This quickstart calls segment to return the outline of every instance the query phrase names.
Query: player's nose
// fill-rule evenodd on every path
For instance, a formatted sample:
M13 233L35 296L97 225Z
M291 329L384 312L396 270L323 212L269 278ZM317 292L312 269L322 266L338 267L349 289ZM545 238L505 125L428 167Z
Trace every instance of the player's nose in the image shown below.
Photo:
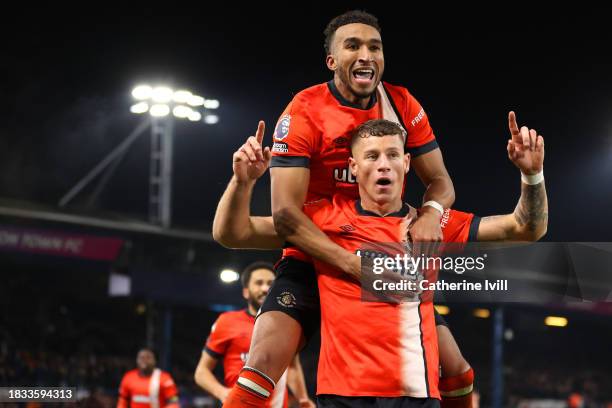
M387 159L385 155L381 155L380 159L379 157L377 169L380 172L386 172L390 171L390 163L388 159Z
M358 55L359 61L362 63L369 64L372 60L372 55L367 45L364 44L364 45L360 47Z

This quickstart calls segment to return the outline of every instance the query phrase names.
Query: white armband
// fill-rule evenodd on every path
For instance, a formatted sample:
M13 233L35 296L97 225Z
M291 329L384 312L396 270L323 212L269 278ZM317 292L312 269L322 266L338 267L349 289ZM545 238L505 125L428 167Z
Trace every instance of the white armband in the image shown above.
M442 215L444 214L444 209L442 205L436 201L432 200L425 202L422 207L429 206L435 209Z
M525 175L525 174L521 172L521 178L522 182L528 185L536 185L544 181L544 179L543 170L538 173L534 175Z

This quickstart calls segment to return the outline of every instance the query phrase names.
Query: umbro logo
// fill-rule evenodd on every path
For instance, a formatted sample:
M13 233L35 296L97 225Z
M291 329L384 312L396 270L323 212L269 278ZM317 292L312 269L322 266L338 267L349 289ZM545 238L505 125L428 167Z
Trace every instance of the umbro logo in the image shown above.
M348 224L338 227L344 232L347 233L354 231L355 231L355 229L352 225Z

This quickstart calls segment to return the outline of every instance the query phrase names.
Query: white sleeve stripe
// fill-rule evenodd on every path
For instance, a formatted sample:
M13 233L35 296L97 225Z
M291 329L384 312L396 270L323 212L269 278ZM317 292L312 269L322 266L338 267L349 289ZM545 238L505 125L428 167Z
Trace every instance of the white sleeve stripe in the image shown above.
M244 387L245 387L267 398L270 396L270 392L253 381L247 378L241 377L239 377L237 382Z

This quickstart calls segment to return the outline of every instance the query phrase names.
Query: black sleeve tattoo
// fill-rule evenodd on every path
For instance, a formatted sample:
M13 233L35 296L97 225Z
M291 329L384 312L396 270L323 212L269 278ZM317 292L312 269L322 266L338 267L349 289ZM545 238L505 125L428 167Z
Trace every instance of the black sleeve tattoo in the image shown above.
M520 200L514 212L514 216L519 225L527 228L528 231L535 232L538 228L547 223L548 216L547 199L544 182L534 185L529 185L522 183Z

